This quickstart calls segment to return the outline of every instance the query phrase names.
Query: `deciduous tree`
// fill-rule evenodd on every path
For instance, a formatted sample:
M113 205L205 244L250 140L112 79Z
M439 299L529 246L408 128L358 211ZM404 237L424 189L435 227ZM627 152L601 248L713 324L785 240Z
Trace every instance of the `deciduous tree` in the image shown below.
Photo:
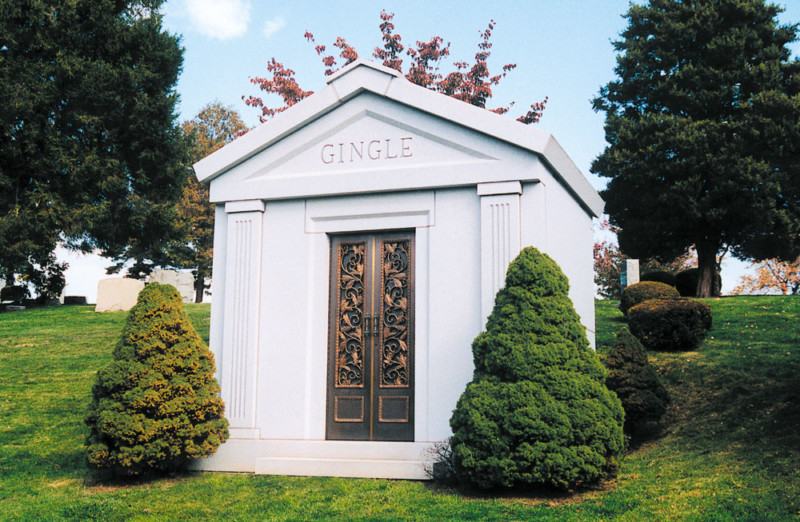
M620 227L619 242L622 252L632 257L669 259L695 245L700 273L697 296L711 296L719 253L728 249L740 259L796 258L800 248L800 62L791 59L788 45L796 40L797 25L780 26L776 18L781 9L762 0L651 0L643 5L632 5L626 14L629 24L614 47L619 53L615 70L618 78L602 88L593 108L606 112L606 150L592 163L592 172L611 179L603 195L612 224Z
M757 264L755 268L755 273L742 276L740 283L733 291L733 295L773 293L779 292L784 295L800 295L800 257L793 262L783 262L778 259L769 259Z
M393 14L382 10L380 17L381 46L375 47L372 56L387 66L403 72L403 50L411 63L403 75L411 82L482 108L486 108L486 104L493 94L493 89L517 64L506 64L501 69L501 73L493 75L489 72L488 61L491 54L491 36L496 22L490 21L486 30L480 33L480 40L473 64L463 61L452 62L453 70L444 76L439 70L440 62L450 55L450 45L437 35L426 42L417 41L414 46L404 46L401 35L394 33ZM273 58L267 64L268 77L255 77L249 80L267 94L276 94L282 99L283 105L273 106L258 96L242 96L246 104L260 109L262 122L311 95L313 91L303 90L296 81L295 72ZM334 54L329 54L326 45L317 45L313 33L305 32L305 38L315 45L315 50L321 58L327 76L335 73L339 64ZM343 67L359 58L359 54L344 38L338 36L332 46L337 49ZM530 109L516 120L526 124L539 122L547 101L546 97L543 101L531 104ZM513 106L513 102L507 106L490 109L494 112L504 114Z
M8 281L26 273L44 294L58 293L63 286L63 264L57 263L53 253L57 242L85 252L96 248L117 262L117 268L129 258L145 258L161 249L174 216L174 207L186 177L184 151L180 130L175 121L176 94L174 89L183 59L178 37L164 32L159 11L161 0L75 0L67 2L52 0L2 0L0 14L0 277Z
M191 171L182 196L177 205L177 226L182 236L181 240L170 243L168 251L168 264L180 268L191 268L194 276L195 302L202 302L204 292L207 287L206 280L211 274L213 246L214 212L214 205L209 202L208 185L198 182ZM182 128L189 145L190 160L195 163L249 130L235 110L224 106L218 101L207 105L192 119L184 122Z

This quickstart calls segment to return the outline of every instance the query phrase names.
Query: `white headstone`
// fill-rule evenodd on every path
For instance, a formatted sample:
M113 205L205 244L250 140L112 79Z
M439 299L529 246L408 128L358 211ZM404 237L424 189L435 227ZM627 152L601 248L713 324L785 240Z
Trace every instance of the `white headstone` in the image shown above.
M155 270L150 273L149 282L156 282L160 284L168 284L174 286L181 296L183 302L193 302L194 298L194 276L189 272L183 272L172 270Z
M640 282L639 259L626 259L621 274L621 286L624 288Z
M129 278L107 278L99 281L98 286L97 300L95 312L114 311L125 311L129 310L136 304L138 295L145 285L143 281Z

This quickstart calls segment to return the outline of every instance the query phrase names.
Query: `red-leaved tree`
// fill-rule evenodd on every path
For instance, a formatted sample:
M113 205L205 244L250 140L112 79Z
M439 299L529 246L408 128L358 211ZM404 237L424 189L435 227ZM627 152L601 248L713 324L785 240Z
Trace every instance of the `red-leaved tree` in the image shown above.
M426 42L417 41L413 47L404 47L402 37L394 32L393 14L382 10L380 17L381 46L375 47L372 56L381 61L384 66L393 68L402 73L411 82L482 108L492 96L492 88L498 84L517 64L504 64L501 73L494 75L490 73L488 65L492 44L490 40L495 24L494 20L490 21L486 30L480 33L480 39L473 63L458 61L452 63L453 70L444 76L439 69L440 63L450 55L450 44L437 35ZM267 76L250 78L251 82L267 93L278 95L284 104L272 107L259 97L251 95L242 97L247 105L260 109L260 121L264 122L314 93L303 89L296 82L295 72L273 58L267 64ZM305 38L312 43L325 68L324 75L332 75L340 66L345 66L359 58L357 51L339 36L332 45L338 57L330 53L325 45L318 45L310 32L305 32ZM533 103L528 111L516 119L525 124L537 123L540 119L547 103L547 98L539 102ZM513 107L513 102L507 106L489 109L503 115ZM407 71L403 71L404 54L410 59Z

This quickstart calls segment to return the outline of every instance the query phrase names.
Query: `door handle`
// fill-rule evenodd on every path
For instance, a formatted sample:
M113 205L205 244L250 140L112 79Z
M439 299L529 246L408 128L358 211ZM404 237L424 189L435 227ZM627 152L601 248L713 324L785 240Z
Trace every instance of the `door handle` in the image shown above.
M374 336L378 336L379 334L379 320L378 315L374 315L372 319L372 335Z
M371 333L370 328L370 317L369 315L365 315L364 322L364 333L365 337L369 337Z

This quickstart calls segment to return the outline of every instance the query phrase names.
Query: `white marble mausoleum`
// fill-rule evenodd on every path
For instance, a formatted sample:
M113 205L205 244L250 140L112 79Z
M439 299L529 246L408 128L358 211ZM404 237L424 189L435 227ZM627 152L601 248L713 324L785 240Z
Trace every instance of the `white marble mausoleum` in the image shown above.
M328 86L194 165L199 180L210 184L210 197L216 208L210 345L215 357L232 438L213 456L198 463L199 469L279 474L376 477L424 479L430 444L448 439L450 415L473 372L471 342L484 325L508 265L522 247L532 245L554 258L570 280L570 295L592 342L594 338L592 219L601 213L603 202L551 134L409 83L396 70L359 60L326 79Z

